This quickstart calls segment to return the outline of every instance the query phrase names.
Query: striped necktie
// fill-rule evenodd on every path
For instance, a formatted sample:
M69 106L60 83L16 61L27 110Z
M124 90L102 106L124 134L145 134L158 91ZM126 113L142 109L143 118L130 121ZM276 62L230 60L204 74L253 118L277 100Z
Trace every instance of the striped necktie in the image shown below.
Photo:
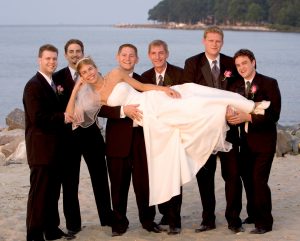
M57 89L56 88L55 82L54 84L53 80L51 80L51 86L54 92L56 93Z
M79 76L78 72L75 72L74 75L73 79L75 83L78 79L79 77Z
M246 81L245 86L245 96L248 98L250 91L251 84L250 81Z
M163 86L163 76L161 75L160 74L158 78L159 80L158 85L161 86Z

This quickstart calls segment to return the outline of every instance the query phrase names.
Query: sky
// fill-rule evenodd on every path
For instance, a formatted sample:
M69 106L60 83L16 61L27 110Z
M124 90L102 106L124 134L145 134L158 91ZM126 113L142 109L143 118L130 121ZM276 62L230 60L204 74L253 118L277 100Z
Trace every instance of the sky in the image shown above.
M8 25L55 24L91 24L95 25L108 24L135 23L149 23L148 19L148 11L160 2L160 0L52 0L48 1L42 0L1 0L0 5L0 25Z

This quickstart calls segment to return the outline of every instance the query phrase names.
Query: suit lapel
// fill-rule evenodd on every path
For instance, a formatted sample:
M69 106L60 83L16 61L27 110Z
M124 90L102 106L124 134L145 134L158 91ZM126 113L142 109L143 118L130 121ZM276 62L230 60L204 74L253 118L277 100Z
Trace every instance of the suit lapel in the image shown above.
M152 81L151 79L152 83L152 84L156 85L157 84L156 81L156 74L154 68L152 68Z
M47 80L45 79L43 75L38 72L37 75L38 78L41 84L43 89L44 89L47 94L48 95L50 96L57 101L58 101L58 97L57 95L49 84Z
M205 56L205 54L201 62L202 63L201 68L201 70L203 74L205 80L207 84L207 86L213 87L214 86L211 72L211 67L210 69L209 63Z

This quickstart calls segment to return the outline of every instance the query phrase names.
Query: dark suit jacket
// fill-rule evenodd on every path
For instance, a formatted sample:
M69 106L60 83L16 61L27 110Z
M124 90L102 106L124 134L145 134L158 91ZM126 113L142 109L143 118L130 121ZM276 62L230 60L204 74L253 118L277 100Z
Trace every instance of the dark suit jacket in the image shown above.
M278 121L280 117L281 105L281 96L277 81L277 80L263 75L258 73L257 72L251 84L251 88L256 85L257 91L254 93L250 93L249 98L256 102L259 102L263 100L271 101L271 104L269 108L265 110L265 115L258 115L252 114L252 123L249 122L248 133L244 133L244 124L241 129L242 143L248 146L252 152L269 152L275 153L276 146L277 134L276 126ZM228 87L229 89L242 95L245 95L245 81L241 78Z
M112 157L126 157L129 155L132 141L133 123L132 119L127 117L123 118L120 118L120 106L116 107L102 106L100 111L99 116L107 118L106 131L106 155ZM140 81L141 78L139 74L133 73L133 78Z
M64 108L66 108L75 83L74 83L69 67L64 67L66 68L63 68L53 74L53 80L56 85L57 86L61 85L62 86L64 90L60 97L61 98L63 102Z
M220 53L220 67L219 86L214 86L213 82L213 78L211 72L211 70L208 59L206 57L204 52L189 58L185 61L183 80L185 82L191 82L206 86L213 87L226 90L228 82L231 81L233 77L237 77L238 75L237 71L234 64L233 58ZM232 71L232 77L228 78L225 78L224 73L226 71Z
M167 63L167 67L164 78L164 86L174 85L181 84L182 82L182 77L183 69L177 66ZM156 76L154 68L151 68L143 73L141 82L146 83L156 84Z
M23 99L25 114L25 135L27 154L29 166L40 165L56 164L59 159L59 153L61 146L61 137L64 132L64 110L61 105L59 97L53 90L43 75L37 72L37 74L30 79L24 88Z

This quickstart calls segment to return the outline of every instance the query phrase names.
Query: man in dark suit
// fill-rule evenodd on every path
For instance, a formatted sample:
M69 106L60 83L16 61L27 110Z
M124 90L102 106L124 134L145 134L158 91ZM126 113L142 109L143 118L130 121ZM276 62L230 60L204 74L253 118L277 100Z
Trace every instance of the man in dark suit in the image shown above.
M254 55L250 50L242 49L235 53L234 58L235 64L239 73L243 77L230 86L230 90L237 92L256 102L260 102L264 100L270 101L270 106L266 109L264 114L256 114L252 113L248 114L242 112L236 111L232 116L227 118L230 123L236 125L247 121L247 124L241 124L241 153L241 174L245 189L247 198L247 209L248 217L245 222L255 224L255 229L249 232L253 234L262 234L271 231L273 224L271 194L270 189L268 185L268 181L276 148L277 133L276 126L280 116L281 104L281 96L277 81L274 79L256 72L256 60Z
M105 148L104 141L96 121L94 124L86 128L79 126L74 130L69 126L67 134L64 143L64 151L63 155L65 160L62 169L63 207L68 233L75 234L81 230L81 219L78 193L80 174L81 157L83 156L88 168L94 193L99 218L102 226L111 225L112 213L106 162L105 157ZM53 79L56 85L62 87L63 91L60 96L64 99L63 106L65 110L75 82L79 76L76 71L76 63L84 56L84 46L81 40L75 39L71 39L64 45L65 57L68 62L68 66L60 70L53 74Z
M216 205L214 180L216 168L216 160L218 155L220 159L221 165L222 176L225 182L226 207L225 216L227 220L229 229L235 233L244 231L241 221L240 216L242 205L242 184L239 172L238 163L238 133L234 127L230 127L230 130L227 134L227 140L233 144L233 148L228 153L221 152L216 155L211 155L204 166L200 169L196 176L203 208L201 226L194 231L201 232L210 230L216 228L215 223L215 207ZM202 85L220 89L226 90L228 83L234 81L234 77L238 75L232 58L220 53L223 43L223 31L214 25L205 29L204 34L203 43L205 48L205 52L199 54L189 58L185 62L183 81L188 82L193 82Z
M68 235L58 228L60 222L58 211L58 202L59 198L61 181L60 176L60 167L63 160L60 154L62 153L64 135L65 131L65 122L69 122L72 120L68 115L64 113L64 109L57 92L57 87L53 84L52 75L57 66L58 49L49 43L40 47L38 56L39 70L36 75L29 80L24 89L23 97L23 101L25 113L25 137L28 163L30 168L30 187L27 206L27 216L26 220L27 234L27 241L38 241L45 240L44 235L47 240L53 240L65 237L69 239L74 238L74 236Z
M131 119L140 119L142 114L138 109L138 105L130 105L126 106L113 107L103 106L100 111L99 115L103 117L108 117L106 128L106 154L108 163L108 167L111 184L111 192L113 208L114 220L112 227L112 236L119 236L126 232L129 222L126 216L129 187L130 187L131 175L139 214L139 219L144 229L157 233L161 231L158 225L154 222L155 214L155 206L149 206L149 188L148 171L146 154L143 131L142 127L136 125ZM120 46L116 57L120 68L125 71L129 75L135 79L140 80L140 76L134 72L135 65L138 61L138 55L137 48L131 44L124 44Z
M154 40L149 44L148 51L148 56L152 63L153 67L142 74L142 83L148 83L167 86L175 85L181 83L183 69L177 66L169 64L167 61L169 54L167 43L161 40ZM163 216L160 225L169 225L169 230L168 234L172 235L175 234L179 234L181 231L181 218L180 214L182 201L182 193L172 198L167 202L158 205L158 209Z

